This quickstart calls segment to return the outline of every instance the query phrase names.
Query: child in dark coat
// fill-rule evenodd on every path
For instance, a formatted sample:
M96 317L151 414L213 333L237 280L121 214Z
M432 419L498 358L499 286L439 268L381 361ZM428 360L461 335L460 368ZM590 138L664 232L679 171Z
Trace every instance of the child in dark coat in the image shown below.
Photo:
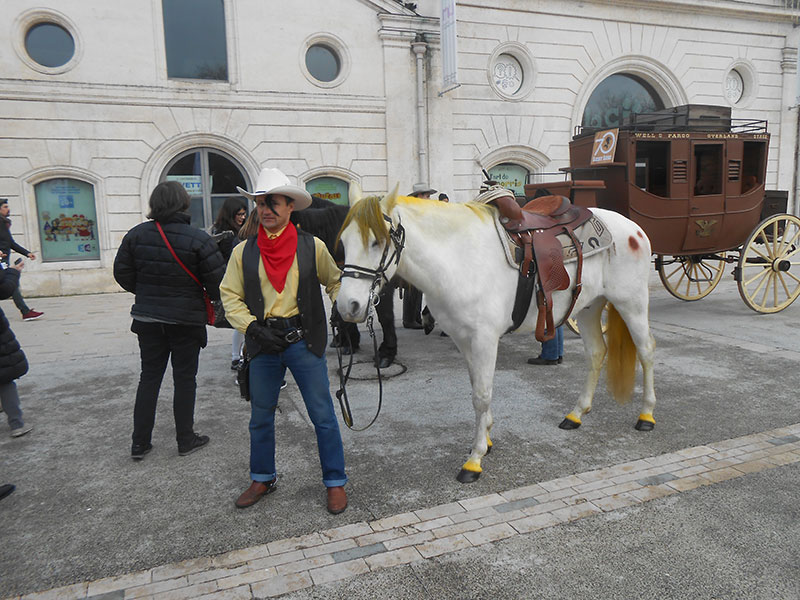
M28 369L28 362L13 332L5 315L0 308L0 402L8 420L12 437L19 437L31 432L32 426L24 424L15 380L27 373ZM18 286L20 274L23 267L22 263L0 269L0 299L10 298Z

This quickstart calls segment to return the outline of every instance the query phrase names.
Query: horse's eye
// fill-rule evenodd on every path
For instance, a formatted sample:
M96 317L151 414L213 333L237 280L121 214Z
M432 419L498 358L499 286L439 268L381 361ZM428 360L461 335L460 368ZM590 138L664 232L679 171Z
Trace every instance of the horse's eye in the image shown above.
M377 248L379 245L379 244L378 240L373 240L371 244L372 249L373 248Z

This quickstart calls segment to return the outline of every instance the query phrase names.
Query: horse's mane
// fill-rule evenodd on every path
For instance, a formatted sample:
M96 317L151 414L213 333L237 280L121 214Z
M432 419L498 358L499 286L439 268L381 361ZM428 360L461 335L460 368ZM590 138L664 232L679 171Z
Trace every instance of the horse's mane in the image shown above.
M491 218L496 210L493 206L481 203L471 202L461 203L449 202L443 202L436 200L405 196L389 197L386 206L386 212L389 213L399 204L405 206L414 207L423 212L442 212L446 214L448 210L453 214L461 214L468 218L473 215L482 219Z
M383 210L380 203L381 199L377 196L368 196L358 201L349 210L338 234L336 240L337 246L342 233L347 226L354 222L357 224L364 244L366 247L369 237L370 230L379 242L388 242L389 238L389 234L383 218Z

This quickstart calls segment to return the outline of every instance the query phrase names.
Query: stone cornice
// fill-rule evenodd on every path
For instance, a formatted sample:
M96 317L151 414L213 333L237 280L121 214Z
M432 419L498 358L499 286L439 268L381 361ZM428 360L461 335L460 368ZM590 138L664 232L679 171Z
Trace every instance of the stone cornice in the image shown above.
M797 21L798 11L779 6L731 0L585 0L573 4L605 6L640 10L644 9L665 13L703 14L712 16L792 23ZM551 13L540 4L538 10L531 10L524 0L506 2L495 0L486 2L458 2L459 6L482 9L493 9L501 11ZM562 7L567 11L570 3L562 3Z
M47 82L12 80L0 81L0 101L40 101L82 104L97 104L121 106L138 106L254 110L300 110L334 112L382 113L385 109L385 101L383 97L325 93L317 94L262 92L250 90L211 91L185 90L152 86L100 85L92 84L59 82L55 84Z

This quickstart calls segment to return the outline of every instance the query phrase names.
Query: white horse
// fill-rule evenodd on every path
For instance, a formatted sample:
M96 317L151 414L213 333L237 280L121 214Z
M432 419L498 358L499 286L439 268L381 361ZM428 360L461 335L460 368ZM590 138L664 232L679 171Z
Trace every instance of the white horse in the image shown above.
M424 292L429 308L467 360L477 425L471 454L462 467L457 480L464 482L476 481L481 472L481 460L492 444L489 435L493 422L490 406L499 338L510 328L519 272L508 264L496 227L497 208L479 203L457 204L399 196L394 191L382 200L376 196L351 199L351 208L339 235L347 258L336 306L347 321L364 322L371 300L382 284L396 274ZM651 430L654 425L653 412L656 401L653 378L654 342L648 327L648 281L651 252L649 239L635 223L612 211L592 209L609 231L614 241L608 248L584 258L582 288L573 312L579 325L589 371L583 393L559 427L574 430L589 410L607 350L601 327L601 313L607 301L614 306L609 311L608 373L609 387L619 403L629 400L634 384L636 353L643 368L643 406L636 429ZM553 292L553 318L559 323L568 311L575 282L576 261L565 263L571 282L569 290ZM535 327L537 310L534 301L518 332L529 335Z

